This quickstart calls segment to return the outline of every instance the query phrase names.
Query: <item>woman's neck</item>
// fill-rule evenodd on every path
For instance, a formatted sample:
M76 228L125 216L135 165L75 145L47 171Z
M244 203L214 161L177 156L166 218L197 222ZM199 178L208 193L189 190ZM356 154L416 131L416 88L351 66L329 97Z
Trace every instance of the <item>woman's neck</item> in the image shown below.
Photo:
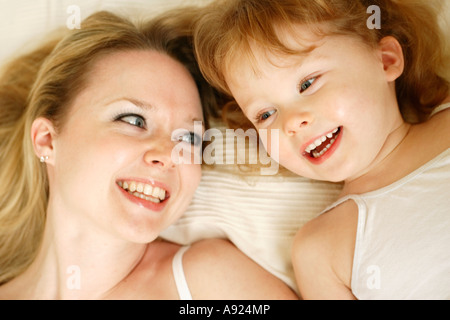
M15 288L20 290L14 290L27 299L100 299L105 297L130 274L139 263L146 252L147 245L131 243L114 237L90 225L83 224L79 220L68 215L62 215L49 208L47 222L41 247L36 258L29 268L21 275L12 281Z

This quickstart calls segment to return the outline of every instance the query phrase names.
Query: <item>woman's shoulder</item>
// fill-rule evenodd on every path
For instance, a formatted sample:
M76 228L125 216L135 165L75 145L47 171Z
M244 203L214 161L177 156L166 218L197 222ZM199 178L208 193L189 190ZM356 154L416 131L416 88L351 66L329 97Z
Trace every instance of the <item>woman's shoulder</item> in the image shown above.
M115 289L108 297L108 299L128 299L169 300L178 299L178 294L176 286L173 280L173 275L172 262L175 254L183 247L177 244L164 241L155 241L148 245L140 261Z
M274 276L248 257L233 244L230 241L222 239L206 239L195 243L186 252L183 259L183 266L187 281L194 299L296 299L297 297L290 288L279 279Z
M242 253L229 241L225 239L212 238L210 239L204 239L191 244L189 249L186 254L189 258L187 259L191 262L198 262L206 263L210 261L215 261L223 259L227 257L231 257L238 258Z

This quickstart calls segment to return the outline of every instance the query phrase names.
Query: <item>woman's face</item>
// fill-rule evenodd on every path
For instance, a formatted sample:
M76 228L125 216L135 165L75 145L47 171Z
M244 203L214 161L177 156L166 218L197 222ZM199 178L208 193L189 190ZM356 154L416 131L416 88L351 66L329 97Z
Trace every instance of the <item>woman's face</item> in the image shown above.
M171 158L174 147L181 143L185 151L201 152L201 132L194 133L194 121L203 121L201 102L195 82L185 67L166 55L153 51L127 51L108 55L99 59L89 74L87 86L75 99L71 106L65 125L54 141L54 167L49 169L51 197L50 203L55 209L77 214L78 221L135 242L150 242L164 229L174 222L185 212L200 181L201 169L200 164L179 164Z

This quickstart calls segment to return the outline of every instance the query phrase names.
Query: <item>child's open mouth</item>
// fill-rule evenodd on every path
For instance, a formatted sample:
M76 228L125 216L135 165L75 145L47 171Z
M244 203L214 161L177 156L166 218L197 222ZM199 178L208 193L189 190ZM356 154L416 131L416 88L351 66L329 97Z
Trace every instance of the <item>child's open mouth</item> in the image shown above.
M304 155L312 159L318 159L324 156L335 144L341 132L341 126L331 132L317 139L312 143L305 149Z

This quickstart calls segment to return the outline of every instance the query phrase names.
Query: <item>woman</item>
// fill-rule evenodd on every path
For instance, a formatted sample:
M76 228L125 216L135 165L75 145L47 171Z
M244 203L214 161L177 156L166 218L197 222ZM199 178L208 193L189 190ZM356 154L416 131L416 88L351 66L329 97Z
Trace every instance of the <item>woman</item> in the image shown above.
M137 26L110 13L100 12L86 19L79 30L71 31L61 39L48 44L12 63L3 75L0 99L2 110L0 122L1 178L4 183L0 190L0 241L2 245L0 251L0 299L284 299L297 298L288 287L254 263L228 242L220 240L204 240L187 248L158 239L159 233L177 220L188 206L201 176L201 165L179 163L171 156L174 145L183 144L183 151L192 156L201 149L201 137L194 130L194 121L204 121L214 99L213 93L200 76L190 46L190 22L197 10L192 9L173 12L145 24Z

